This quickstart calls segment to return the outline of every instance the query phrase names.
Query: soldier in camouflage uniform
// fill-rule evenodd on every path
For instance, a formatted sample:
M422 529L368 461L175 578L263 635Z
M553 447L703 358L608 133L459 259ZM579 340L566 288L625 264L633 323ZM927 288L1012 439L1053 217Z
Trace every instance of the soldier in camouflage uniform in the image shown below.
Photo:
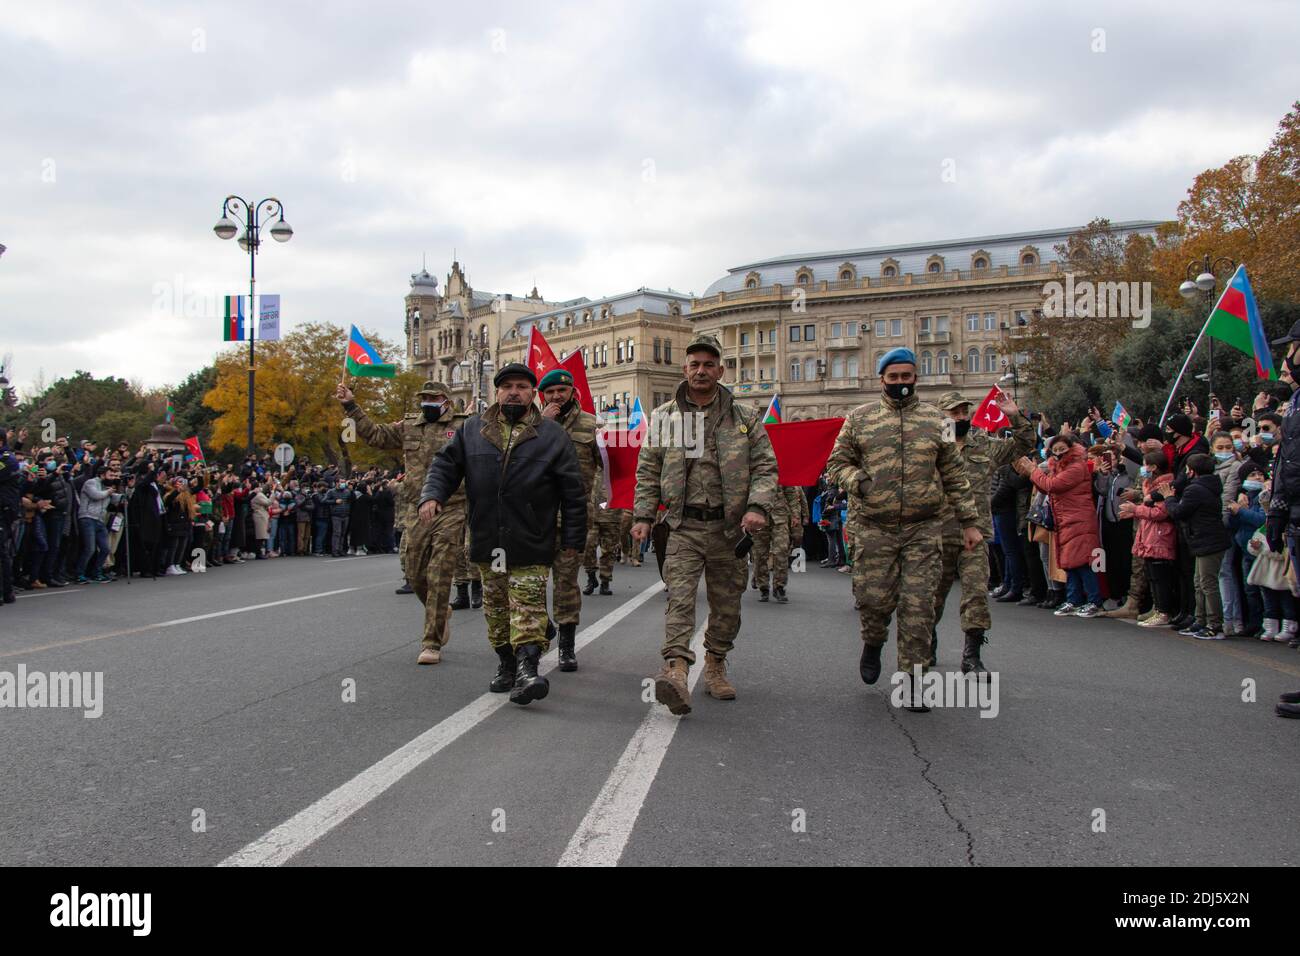
M754 543L752 553L754 582L760 592L759 602L767 602L769 593L768 582L770 574L772 596L777 603L788 603L786 588L790 563L790 553L796 542L802 544L802 528L808 519L807 501L802 488L787 486L779 486L770 526L753 535Z
M620 516L619 535L618 539L621 563L626 563L632 566L638 567L642 566L640 544L632 540L630 535L633 522L633 512L629 509L617 509Z
M597 577L599 573L599 594L612 595L613 562L615 553L619 548L625 515L630 526L630 509L612 509L605 507L607 495L602 481L594 481L589 516L589 529L584 564L588 580L582 591L585 596L597 592ZM596 554L599 545L599 560Z
M637 546L649 536L657 519L670 529L663 568L667 599L663 670L655 677L656 699L676 715L691 711L687 675L695 660L689 645L695 629L695 609L700 576L704 575L709 613L704 639L706 660L703 676L707 693L716 699L733 700L737 691L727 678L725 661L740 627L740 605L747 578L746 558L736 556L737 543L766 526L778 496L776 460L760 414L735 402L730 391L719 384L723 373L719 343L715 337L701 334L686 349L685 377L671 401L657 407L651 415L649 441L640 448L632 536ZM703 418L703 429L693 429L691 449L664 440L665 425L675 421L685 436L684 418L693 424Z
M421 409L392 424L374 424L356 402L352 391L340 383L335 392L347 416L354 421L357 433L372 447L403 451L405 475L399 493L398 512L404 520L400 552L406 579L425 606L424 634L418 664L438 664L441 659L441 648L451 639L448 601L455 565L456 545L462 540L465 517L465 501L463 493L451 498L436 522L424 526L415 520L415 508L429 463L453 437L465 418L452 410L449 390L443 383L426 382L417 394Z
M971 402L956 390L941 396L939 406L951 420L952 436L956 443L979 515L979 529L989 542L993 535L989 488L993 473L999 468L1033 451L1035 437L1033 427L1010 398L1002 396L997 403L1007 420L1002 426L1012 428L1011 440L994 440L984 428L970 428ZM975 672L986 677L987 672L980 658L980 646L987 642L986 632L991 626L988 598L989 559L986 546L968 550L964 548L961 527L950 507L945 504L941 576L935 595L935 611L931 663L937 663L937 630L951 586L957 578L961 584L960 621L965 637L961 668L963 673Z
M480 608L482 604L482 588L481 577L477 566L469 558L469 544L467 527L459 561L458 561L455 574L455 584L457 595L450 605L453 610Z
M859 670L865 683L874 684L881 674L881 653L893 613L898 610L898 667L908 675L912 711L925 711L912 672L929 666L935 590L940 577L943 506L946 500L961 525L966 549L982 547L979 518L955 442L947 439L944 416L935 406L920 402L916 394L916 357L909 349L899 348L884 354L877 367L883 393L880 400L858 406L845 420L827 464L829 479L847 490L852 498L854 595L864 644Z
M574 387L572 374L565 369L555 368L546 373L538 385L544 401L542 416L561 425L567 433L575 451L581 472L589 530L595 523L590 501L596 473L601 467L600 453L596 442L597 418L580 407ZM558 629L557 647L560 671L571 672L577 669L575 638L581 607L578 579L582 556L581 552L568 552L559 547L557 529L557 554L552 568L555 622Z
M498 400L481 414L471 416L430 464L418 504L420 523L434 522L464 483L468 500L472 558L481 571L488 638L499 659L498 671L488 686L491 692L510 692L511 701L522 705L546 697L550 683L538 673L538 664L552 637L546 605L546 581L558 547L572 569L577 567L586 535L586 491L572 441L561 425L544 417L534 403L536 377L528 367L514 362L502 368L494 378ZM453 557L460 549L451 544Z

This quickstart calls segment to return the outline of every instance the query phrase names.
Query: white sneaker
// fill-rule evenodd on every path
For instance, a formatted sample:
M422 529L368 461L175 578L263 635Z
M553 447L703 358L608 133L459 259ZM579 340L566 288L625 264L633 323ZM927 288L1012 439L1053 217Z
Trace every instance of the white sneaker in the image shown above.
M357 552L357 556L366 556L368 553L367 549L363 548L359 548Z
M1279 621L1276 619L1264 619L1263 626L1263 631L1258 639L1265 642L1275 640L1279 633Z
M167 567L165 571L165 576L176 576L179 572L178 568L174 565Z

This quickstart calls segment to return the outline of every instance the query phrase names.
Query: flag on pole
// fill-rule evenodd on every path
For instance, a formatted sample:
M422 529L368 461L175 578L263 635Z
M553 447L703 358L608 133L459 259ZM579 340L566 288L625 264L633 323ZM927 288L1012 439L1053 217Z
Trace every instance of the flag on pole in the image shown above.
M223 329L225 341L242 341L246 339L245 312L245 296L225 296L224 324Z
M774 395L763 419L763 424L781 424L783 421L779 399L779 395Z
M801 487L815 486L833 449L835 441L844 422L844 418L828 418L765 425L778 465L778 481L781 485Z
M995 432L1010 427L1010 420L996 403L1001 394L1000 388L995 384L988 394L978 407L971 419L971 427L978 427L990 432Z
M574 352L557 365L569 371L573 378L573 384L581 409L591 414L595 415L595 408L586 373L585 365L581 350ZM539 383L542 376L538 375Z
M1122 405L1117 401L1110 420L1115 423L1120 430L1125 430L1131 425L1133 418Z
M636 485L636 474L642 442L636 438L629 439L629 433L621 429L617 435L607 426L596 432L597 444L601 457L607 509L633 509Z
M645 426L645 417L639 396L634 398L633 405L628 417L627 428L628 431L633 431Z
M189 453L190 457L196 460L204 461L205 458L200 445L199 439L196 436L185 439L185 444Z
M534 325L530 330L528 349L528 355L526 363L540 382L547 372L561 365L540 330Z
M165 413L165 422L169 424L172 423L174 416L174 409L171 398L168 397L166 402Z
M356 326L352 324L347 349L346 368L352 375L360 377L394 377L396 373L396 365L383 363L382 358L360 333Z
M259 296L259 322L257 334L258 339L264 341L280 341L280 298L279 294Z
M1232 276L1207 320L1206 331L1209 336L1223 342L1244 353L1254 357L1257 377L1263 379L1277 379L1267 339L1244 265L1240 265Z

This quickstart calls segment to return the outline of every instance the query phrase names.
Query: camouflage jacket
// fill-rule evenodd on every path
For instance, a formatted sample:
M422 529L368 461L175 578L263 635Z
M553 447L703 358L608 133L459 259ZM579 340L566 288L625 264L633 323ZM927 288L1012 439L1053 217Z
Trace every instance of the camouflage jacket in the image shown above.
M730 391L719 384L717 401L723 402L715 435L718 464L723 490L723 507L727 525L738 528L746 511L753 510L770 517L776 507L778 492L776 459L759 412L743 408L735 402ZM633 513L636 521L656 521L660 503L666 508L662 519L671 528L678 528L682 519L689 459L684 447L666 447L658 441L661 425L694 413L687 404L687 388L684 380L678 387L674 399L655 408L650 417L651 440L640 448Z
M986 430L972 427L958 447L975 505L979 513L978 527L986 539L991 539L993 534L990 503L990 484L994 473L998 468L1033 452L1035 437L1033 425L1019 412L1011 420L1012 437L1008 439L995 439ZM943 512L945 523L945 535L951 538L960 536L959 526L951 507L945 502Z
M826 466L830 480L846 490L855 506L850 509L854 521L895 527L942 516L945 501L953 508L962 527L978 527L979 517L956 443L945 439L945 416L936 406L919 401L914 394L900 403L884 395L878 402L863 404L848 414Z
M466 419L465 415L457 413L433 423L426 423L420 413L409 414L399 421L389 424L377 424L370 419L354 400L344 404L344 412L354 421L358 435L372 447L388 450L402 450L404 457L404 477L397 497L396 510L399 520L413 520L429 464L442 448L449 443ZM465 507L465 492L460 488L445 505L449 508Z
M800 525L807 523L809 516L806 497L803 488L782 485L777 487L779 493L774 500L774 507L772 517L773 521L783 521L788 522L797 518Z

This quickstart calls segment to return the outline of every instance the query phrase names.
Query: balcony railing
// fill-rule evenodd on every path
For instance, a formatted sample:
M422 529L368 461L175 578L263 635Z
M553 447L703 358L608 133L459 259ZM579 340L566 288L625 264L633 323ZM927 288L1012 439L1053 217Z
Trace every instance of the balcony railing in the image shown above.
M928 332L918 332L917 339L918 344L949 344L951 341L951 333L934 331Z
M861 347L861 341L859 336L840 337L828 338L825 342L825 348L830 349L857 349Z

